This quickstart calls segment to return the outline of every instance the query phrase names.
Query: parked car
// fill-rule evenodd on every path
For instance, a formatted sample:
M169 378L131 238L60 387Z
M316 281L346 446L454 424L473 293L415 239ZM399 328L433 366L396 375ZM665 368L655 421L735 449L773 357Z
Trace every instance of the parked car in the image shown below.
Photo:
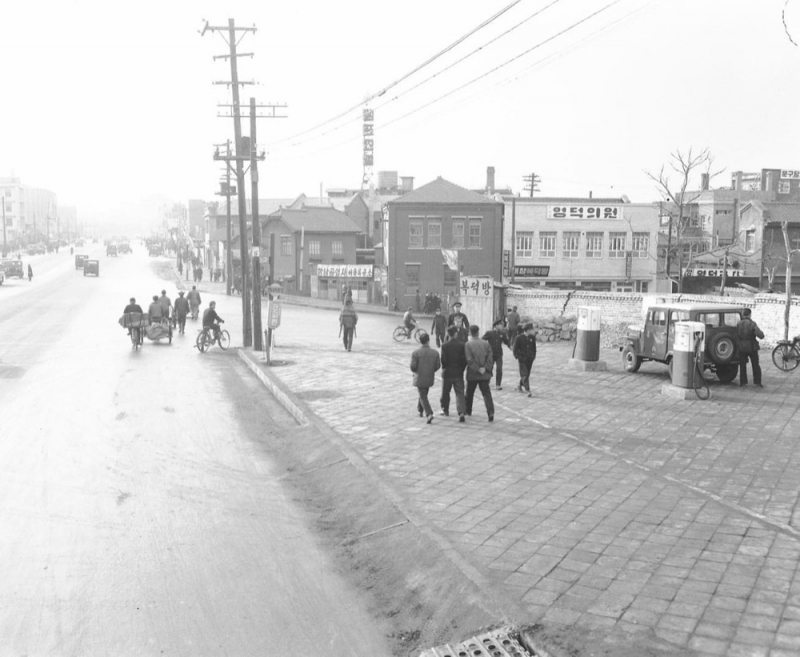
M7 259L2 261L2 269L6 277L10 278L12 277L21 278L21 279L25 277L23 262L20 260Z
M745 306L716 304L678 303L651 306L648 310L643 327L630 326L624 344L620 347L624 369L629 372L637 372L644 361L654 361L668 364L671 373L675 327L675 322L692 321L703 323L705 327L704 369L713 372L721 382L728 383L735 379L739 370L738 342L736 327L742 316Z
M28 255L35 255L42 254L46 253L46 245L39 243L28 246L27 251Z

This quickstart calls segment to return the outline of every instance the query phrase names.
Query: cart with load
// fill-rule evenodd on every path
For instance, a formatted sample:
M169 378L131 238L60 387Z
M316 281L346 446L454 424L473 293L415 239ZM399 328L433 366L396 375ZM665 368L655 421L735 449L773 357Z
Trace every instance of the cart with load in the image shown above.
M152 322L148 313L126 313L118 320L121 326L128 329L134 349L137 349L143 345L143 338L146 337L150 340L156 342L166 338L171 345L172 340L172 325L168 319L164 318L153 321Z

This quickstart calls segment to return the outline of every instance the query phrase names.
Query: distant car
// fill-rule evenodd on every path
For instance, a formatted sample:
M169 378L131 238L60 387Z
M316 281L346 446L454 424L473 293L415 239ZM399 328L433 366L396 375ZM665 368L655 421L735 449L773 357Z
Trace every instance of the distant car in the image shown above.
M148 248L148 252L149 256L157 256L162 255L163 251L161 245L152 245Z
M83 239L79 239L75 241L75 246L81 247L84 246L84 241Z
M85 264L88 259L88 255L75 255L75 269L83 269Z
M109 256L117 256L118 254L118 249L117 245L113 244L111 244L107 246L106 255Z
M28 255L35 255L42 254L46 253L46 246L43 244L33 244L28 247L27 250Z
M739 371L737 326L745 306L725 304L675 303L648 307L644 325L640 327L630 326L624 343L621 347L623 367L626 371L636 373L644 360L656 361L668 364L671 371L676 322L691 321L705 324L705 339L704 368L715 373L721 382L728 383L735 379Z
M20 260L7 259L2 261L2 270L7 278L15 277L21 279L25 277L23 262Z
M132 249L130 244L128 243L122 243L118 245L118 253L123 254L128 254L132 253Z
M99 260L86 260L83 267L83 276L93 275L99 277Z

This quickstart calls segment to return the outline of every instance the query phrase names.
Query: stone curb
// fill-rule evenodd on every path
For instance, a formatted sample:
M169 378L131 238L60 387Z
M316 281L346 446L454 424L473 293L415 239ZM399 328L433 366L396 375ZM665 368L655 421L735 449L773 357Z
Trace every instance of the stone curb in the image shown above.
M308 425L309 421L303 410L294 398L291 392L286 389L253 360L253 355L248 352L243 348L238 348L237 351L240 358L246 365L259 379L275 398L294 418L297 423L302 426Z

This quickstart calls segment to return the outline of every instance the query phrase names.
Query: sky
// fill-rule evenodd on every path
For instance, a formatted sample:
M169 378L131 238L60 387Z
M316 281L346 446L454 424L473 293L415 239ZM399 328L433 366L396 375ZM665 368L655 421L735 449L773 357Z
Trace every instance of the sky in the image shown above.
M525 194L523 176L534 173L541 178L537 194L549 196L626 196L636 203L662 199L643 171L658 171L676 150L709 148L722 172L711 187L729 186L731 172L776 168L799 169L800 0L358 0L114 0L7 0L3 3L0 59L0 177L15 175L25 184L55 191L61 205L75 206L80 219L98 222L136 213L147 199L215 201L223 168L213 160L214 145L233 138L233 119L217 117L231 101L230 88L213 82L230 80L230 60L212 58L229 52L221 33L200 33L204 25L256 27L256 32L240 33L239 50L239 74L242 103L281 104L282 118L259 119L257 141L266 158L259 165L261 198L317 197L321 188L360 188L362 176L362 107L375 110L373 181L381 170L413 177L416 188L439 176L470 189L485 186L487 166L496 169L496 185Z

